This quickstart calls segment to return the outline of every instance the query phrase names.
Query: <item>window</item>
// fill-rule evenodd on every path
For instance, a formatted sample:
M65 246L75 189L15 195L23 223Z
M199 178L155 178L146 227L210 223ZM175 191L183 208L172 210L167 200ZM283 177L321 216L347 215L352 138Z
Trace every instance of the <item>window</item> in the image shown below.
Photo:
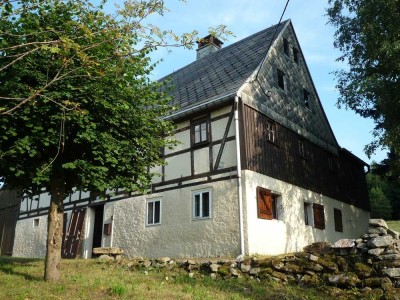
M211 191L209 190L201 190L203 191L199 191L193 192L193 218L195 219L210 218L211 216Z
M293 48L293 59L296 64L299 64L299 50L295 48Z
M304 140L300 139L298 141L298 146L299 156L303 158L305 158L306 157L305 144Z
M288 40L284 38L283 41L283 49L284 53L288 56L290 55L289 52L289 44Z
M304 202L304 217L305 225L313 226L313 217L312 204L309 202Z
M335 231L339 232L343 232L342 212L341 210L334 208L334 217Z
M310 93L305 89L303 89L303 103L305 107L310 108Z
M283 90L285 90L285 76L284 72L278 69L277 72L277 76L278 86Z
M275 123L272 122L267 120L266 125L266 131L267 139L272 142L275 142L276 136L276 127Z
M209 141L208 140L208 133L209 129L208 122L207 120L202 120L193 124L192 126L193 144L197 144L205 142Z
M146 212L147 217L146 221L146 225L154 225L161 224L161 200L159 199L155 200L148 200L147 205L147 214Z
M39 227L40 221L40 219L39 218L35 218L34 220L33 218L33 227Z
M314 223L314 227L321 230L325 229L325 222L324 207L323 205L315 203L313 203L313 209Z
M261 187L257 187L257 210L258 218L270 220L274 219L278 219L278 196L274 195L272 195L270 190Z

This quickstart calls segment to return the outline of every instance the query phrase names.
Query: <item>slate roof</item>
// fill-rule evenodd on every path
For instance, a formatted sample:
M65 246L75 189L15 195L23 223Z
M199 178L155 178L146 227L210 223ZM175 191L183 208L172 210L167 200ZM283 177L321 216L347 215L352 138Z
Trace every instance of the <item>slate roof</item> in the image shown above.
M158 80L163 81L170 77L173 90L169 93L173 98L171 105L177 105L179 109L183 109L197 103L235 93L251 75L259 65L266 55L272 38L276 38L289 20L277 25L272 26L206 56ZM275 36L274 35L277 26L279 26Z

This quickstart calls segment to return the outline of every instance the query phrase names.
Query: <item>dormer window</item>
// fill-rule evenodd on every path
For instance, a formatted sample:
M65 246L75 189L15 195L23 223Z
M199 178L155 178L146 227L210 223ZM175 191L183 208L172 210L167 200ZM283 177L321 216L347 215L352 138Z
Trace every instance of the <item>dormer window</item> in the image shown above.
M283 41L283 50L285 54L285 55L290 56L289 51L289 44L288 40L284 38Z

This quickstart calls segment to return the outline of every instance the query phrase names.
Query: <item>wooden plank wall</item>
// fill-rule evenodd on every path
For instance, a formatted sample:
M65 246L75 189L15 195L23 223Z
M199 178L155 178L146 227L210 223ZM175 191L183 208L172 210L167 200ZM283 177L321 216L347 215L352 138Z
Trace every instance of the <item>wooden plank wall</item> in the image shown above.
M369 211L369 204L363 163L340 149L339 155L335 155L315 144L303 138L299 135L276 122L276 143L271 143L266 137L266 130L267 122L271 122L268 117L248 106L243 105L243 124L245 151L245 157L243 161L243 169L248 169L304 188L342 201ZM299 153L299 143L300 139L304 144L305 156L301 157ZM335 167L331 170L329 163L330 158L335 161Z

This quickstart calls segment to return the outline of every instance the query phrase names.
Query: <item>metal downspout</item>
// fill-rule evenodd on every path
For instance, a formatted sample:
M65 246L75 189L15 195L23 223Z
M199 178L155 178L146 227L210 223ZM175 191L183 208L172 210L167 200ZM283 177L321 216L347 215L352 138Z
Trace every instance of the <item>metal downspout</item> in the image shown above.
M243 200L242 193L241 170L241 165L240 146L239 123L239 117L238 113L239 107L239 98L236 94L235 99L235 108L234 115L236 142L237 164L238 187L239 215L239 219L240 241L240 247L241 251L240 255L245 255L244 242L244 237L243 214Z

